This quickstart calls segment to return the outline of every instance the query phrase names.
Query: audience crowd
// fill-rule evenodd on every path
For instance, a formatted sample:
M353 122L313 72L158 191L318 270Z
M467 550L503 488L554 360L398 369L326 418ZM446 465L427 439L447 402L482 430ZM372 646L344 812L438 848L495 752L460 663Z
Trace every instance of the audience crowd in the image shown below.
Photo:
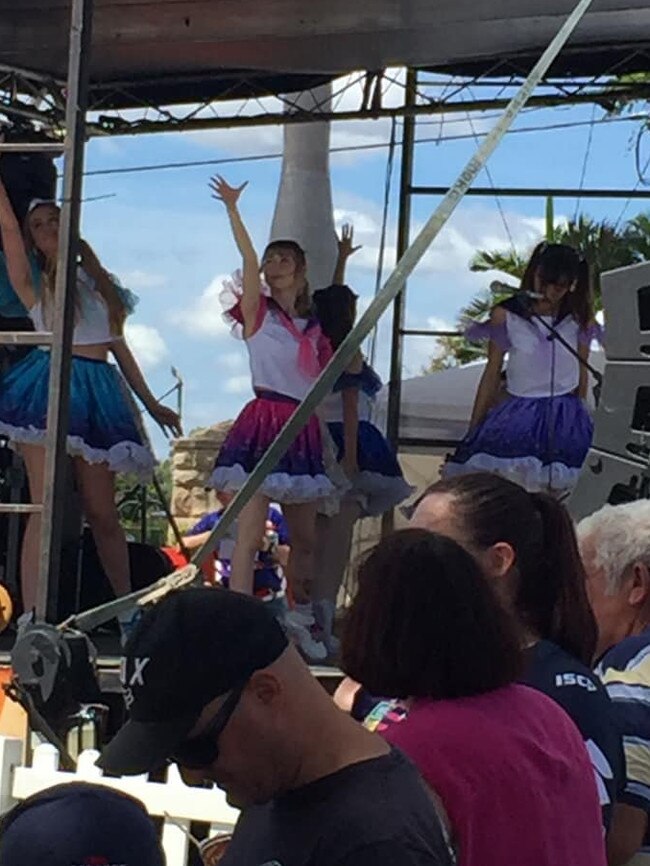
M340 663L347 677L333 700L313 676L268 605L252 597L205 588L172 593L147 612L126 645L122 679L130 718L98 759L106 773L140 775L176 761L187 784L218 786L241 812L230 843L219 850L221 866L544 866L644 866L650 857L650 500L604 507L575 527L562 503L487 473L444 479L425 492L410 514L410 526L383 539L358 565L358 588L345 622ZM2 819L0 865L47 863L158 864L163 858L139 803L90 785L65 785L26 801ZM113 848L106 841L117 820L122 823Z

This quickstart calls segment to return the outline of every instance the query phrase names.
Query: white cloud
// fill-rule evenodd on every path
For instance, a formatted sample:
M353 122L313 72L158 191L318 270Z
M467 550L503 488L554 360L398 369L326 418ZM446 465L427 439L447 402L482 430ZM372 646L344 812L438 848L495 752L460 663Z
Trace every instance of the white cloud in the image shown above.
M121 280L125 286L135 291L163 287L167 282L167 278L163 275L148 271L137 269L125 272L121 276Z
M431 316L426 319L426 327L431 330L440 331L452 331L456 330L454 324L443 318Z
M168 355L168 349L162 336L155 327L143 324L127 322L125 326L125 336L140 366L146 369L151 369L161 363Z
M348 223L353 225L357 239L365 235L371 234L379 230L380 226L372 214L353 208L339 208L334 208L334 220L339 231L342 224Z
M221 299L225 280L229 279L228 275L217 275L203 291L195 302L186 309L175 310L170 315L171 322L190 334L197 337L219 337L229 334L230 328L223 318L224 311Z
M237 370L242 368L245 364L246 358L245 353L242 346L242 352L230 352L219 355L216 360L217 366L225 368L229 370Z
M247 374L233 376L224 383L223 390L229 394L241 394L252 391L250 375Z

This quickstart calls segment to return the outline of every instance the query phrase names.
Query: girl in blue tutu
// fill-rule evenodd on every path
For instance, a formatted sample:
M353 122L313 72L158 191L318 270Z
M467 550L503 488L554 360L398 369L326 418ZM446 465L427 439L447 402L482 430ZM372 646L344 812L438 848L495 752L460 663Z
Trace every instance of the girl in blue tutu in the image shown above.
M392 448L371 420L374 401L383 384L379 377L359 352L349 368L338 380L331 395L324 400L319 409L320 416L325 421L336 448L337 457L352 485L351 490L340 500L338 512L330 516L320 515L317 520L319 557L312 594L314 613L326 646L331 653L336 653L338 642L331 636L337 596L349 561L354 524L362 517L381 515L405 500L415 489L407 483ZM353 327L357 311L357 296L347 285L332 285L314 293L313 297L315 310L324 332L335 351ZM349 231L346 226L339 246L339 264Z
M117 597L129 593L131 588L127 543L115 503L115 473L132 472L148 478L156 462L143 434L126 382L130 385L157 423L180 433L178 414L155 401L122 334L127 309L123 294L85 241L81 241L75 300L76 307L70 387L70 403L67 451L72 458L85 516L92 531L101 563ZM22 232L4 187L0 181L0 228L10 282L28 312L36 331L52 331L60 213L54 201L33 201ZM0 433L8 437L24 459L33 503L42 503L50 358L49 351L37 348L8 370L0 383ZM31 613L36 601L40 528L40 515L30 515L23 540L21 570L24 612ZM33 251L41 269L39 280L35 282L29 259ZM114 356L123 376L108 361L109 352ZM127 615L121 623L124 632L128 628Z
M593 316L588 263L577 251L566 245L541 243L535 249L525 271L520 293L493 308L488 323L471 325L466 334L472 340L489 339L488 360L476 396L468 433L443 468L443 477L480 470L492 471L518 483L530 491L547 491L559 496L565 496L575 484L591 443L594 425L585 404L588 385L588 371L543 324L549 323L587 361L592 340L600 335ZM502 367L506 355L505 392L502 385Z
M331 348L311 310L304 251L293 241L276 241L268 245L260 263L236 205L244 186L232 188L218 175L210 182L214 197L224 203L243 263L238 300L227 314L240 330L248 351L255 397L240 413L219 452L209 484L218 491L238 491L312 386L331 355ZM296 604L308 606L315 546L315 524L318 501L333 494L336 489L325 471L321 430L317 416L312 416L285 454L241 512L238 523L237 539L231 562L230 588L248 594L252 592L254 562L264 530L270 501L281 504L291 539L291 552L287 567L287 576Z

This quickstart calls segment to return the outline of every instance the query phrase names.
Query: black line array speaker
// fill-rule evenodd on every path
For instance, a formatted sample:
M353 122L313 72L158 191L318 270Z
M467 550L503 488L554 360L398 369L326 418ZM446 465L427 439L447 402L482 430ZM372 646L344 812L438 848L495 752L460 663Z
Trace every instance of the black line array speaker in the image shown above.
M605 503L617 504L643 497L650 497L650 262L605 273L602 279L603 302L605 317L606 364L600 402L595 414L595 427L593 443L577 485L567 505L574 518L579 520L597 510Z
M42 153L12 153L5 153L0 161L0 176L7 190L13 209L20 224L24 222L29 205L33 199L54 199L56 194L57 174L52 157ZM9 331L28 331L33 329L30 321L25 315L25 311L10 285L4 262L0 262L0 330ZM23 347L9 349L5 347L2 353L6 362L20 360L28 350ZM8 138L13 143L17 143L15 138ZM2 249L2 242L0 237L0 252Z
M48 155L37 153L6 153L0 161L0 176L6 189L18 221L22 224L25 218L30 203L34 198L45 199L54 199L56 194L57 174L52 158Z

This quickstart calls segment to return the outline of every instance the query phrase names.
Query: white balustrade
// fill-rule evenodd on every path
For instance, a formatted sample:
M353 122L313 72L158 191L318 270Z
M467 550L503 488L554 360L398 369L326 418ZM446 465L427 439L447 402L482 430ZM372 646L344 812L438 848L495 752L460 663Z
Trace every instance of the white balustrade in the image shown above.
M0 812L4 812L15 803L52 786L68 782L81 781L104 785L126 793L141 801L151 816L163 818L162 842L168 866L186 866L189 846L189 832L192 821L210 824L210 836L232 831L239 813L227 804L224 793L216 789L195 788L184 785L176 765L170 766L165 782L154 782L145 777L105 777L96 763L98 752L90 749L80 754L75 772L59 770L59 754L51 744L41 744L34 749L32 767L22 766L23 745L22 740L0 737Z

